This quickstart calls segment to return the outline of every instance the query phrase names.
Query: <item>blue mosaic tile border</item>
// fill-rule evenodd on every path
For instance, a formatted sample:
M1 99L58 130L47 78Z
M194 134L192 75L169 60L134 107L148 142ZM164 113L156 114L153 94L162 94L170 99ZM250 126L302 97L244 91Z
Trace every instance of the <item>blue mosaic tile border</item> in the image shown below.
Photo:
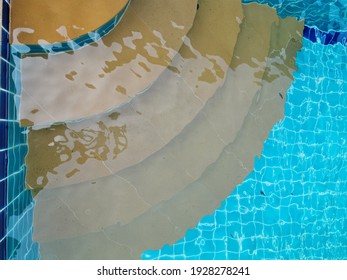
M262 4L266 4L276 9L279 16L283 17L290 16L298 18L300 20L304 19L307 26L313 27L317 27L321 30L327 32L331 30L340 31L347 31L347 0L241 0L245 4L255 2Z
M325 45L331 45L339 43L346 46L347 44L347 32L343 32L333 31L325 32L320 30L316 27L310 27L305 25L304 30L304 34L303 32L304 37L315 43L319 43Z
M6 251L7 243L6 245L7 222L7 174L7 148L8 144L7 123L7 97L8 79L9 67L8 63L9 57L9 44L8 46L9 38L9 2L3 1L2 9L1 38L2 38L1 51L1 60L0 65L1 69L0 71L1 75L0 102L0 260L6 259Z
M16 89L16 85L21 79L20 70L15 67L14 60L16 57L10 48L9 74L10 73L9 79L8 100L7 106L8 110L7 128L8 132L8 165L7 169L8 174L7 202L7 230L6 237L7 247L6 251L7 259L39 259L39 255L38 244L32 241L33 231L33 215L34 203L31 192L25 188L25 176L26 172L25 157L28 149L27 142L26 128L21 128L17 116L17 108L19 96Z
M33 209L34 203L30 191L25 189L25 165L24 158L27 151L26 130L19 126L15 104L17 97L14 85L20 77L14 65L9 44L9 18L10 0L3 1L2 45L1 48L1 101L0 105L1 111L0 127L1 131L0 163L1 175L0 179L1 185L1 234L0 243L1 259L39 259L38 247L37 243L32 242L33 224Z
M115 17L99 28L75 39L70 41L51 44L31 45L23 45L17 44L13 46L18 52L23 53L47 53L56 54L58 53L77 50L82 47L97 41L107 34L116 27L116 26L121 20L130 4L131 0L128 0L126 5Z
M10 46L10 68L9 91L11 94L8 99L8 145L9 149L8 156L8 183L7 198L8 202L7 233L7 259L39 259L39 253L38 244L32 241L33 231L33 213L35 202L33 201L31 192L26 189L25 182L26 167L25 162L25 156L28 150L27 139L27 133L26 128L20 127L17 115L17 110L19 103L20 94L17 85L21 83L21 73L14 60L19 58L20 54Z

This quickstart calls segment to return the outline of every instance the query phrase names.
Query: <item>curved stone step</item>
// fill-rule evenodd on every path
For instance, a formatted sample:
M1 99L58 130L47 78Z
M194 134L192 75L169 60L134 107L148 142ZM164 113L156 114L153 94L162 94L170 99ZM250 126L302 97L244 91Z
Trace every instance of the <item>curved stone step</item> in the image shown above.
M277 93L282 90L284 94L291 81L291 73L294 69L295 52L301 46L294 43L301 38L298 33L302 32L302 24L289 19L279 20L269 13L263 11L262 15L268 19L269 24L262 27L271 35L264 42L264 53L261 61L266 60L260 74L258 65L254 68L253 53L244 52L245 44L260 41L254 36L248 36L254 32L264 33L263 29L254 29L257 25L246 19L239 37L238 45L232 65L234 69L229 70L226 82L216 95L208 101L202 113L204 117L195 119L194 123L159 152L137 165L108 177L86 183L53 190L45 189L37 195L36 221L36 239L44 242L62 238L70 238L80 235L85 235L64 241L65 251L60 251L56 245L62 241L54 241L43 245L46 256L53 253L65 258L88 258L88 254L82 250L74 252L68 249L70 242L87 245L85 240L94 240L97 244L99 239L106 238L118 244L123 244L122 248L131 248L133 255L126 249L103 252L102 255L114 258L138 258L143 250L160 248L166 243L173 242L183 236L186 229L194 225L201 216L210 213L231 190L252 168L254 156L261 152L263 142L274 124L283 114L283 100ZM59 224L59 217L69 217L70 223L58 230L52 225L48 228L48 217L55 217ZM212 126L218 122L219 131L226 132L218 139L225 143L220 147L209 140L209 133L218 138ZM243 121L238 129L233 130L233 112L243 115ZM202 139L207 141L203 146L186 145L190 150L176 149L176 145L183 146L190 142L197 143ZM219 120L209 121L219 111L225 112L219 116ZM208 133L202 138L200 133L204 128ZM229 111L231 105L236 107L233 111ZM250 98L243 98L246 91ZM230 93L234 98L239 95L240 99L230 98ZM49 207L50 215L45 213ZM138 233L146 237L141 239Z
M205 0L200 6L198 14L200 18L187 36L189 44L185 41L182 49L169 67L147 91L135 97L124 105L110 112L93 117L79 122L55 125L45 129L39 129L35 127L29 131L29 153L27 157L27 183L30 188L57 187L86 181L109 175L142 161L163 147L181 132L183 128L193 120L204 106L206 102L224 82L237 37L239 24L236 17L242 18L241 5L238 1L221 0ZM209 50L203 45L204 40L209 40L213 31L217 32L220 24L213 15L220 13L219 19L226 25L227 36L222 34L213 43L209 43ZM202 73L209 70L216 77L214 82L206 82L200 78ZM185 64L182 71L176 67L179 63ZM212 72L214 66L219 68L219 73ZM193 54L194 58L186 56L188 51ZM221 2L224 5L214 5ZM215 11L209 14L205 11ZM186 67L192 71L185 71ZM204 91L198 88L205 87ZM99 156L94 155L99 151Z
M20 110L20 120L22 126L39 125L45 125L58 122L77 120L95 115L116 107L127 102L136 95L146 90L158 77L169 64L182 45L184 37L192 26L196 11L196 0L179 0L175 1L167 0L133 0L119 25L96 43L73 52L42 56L34 55L26 55L21 59L16 60L18 69L22 71L21 83L17 83L17 91L21 91ZM153 11L154 7L164 5L163 12L154 16L145 10ZM138 12L141 6L142 12ZM170 17L166 16L170 11Z

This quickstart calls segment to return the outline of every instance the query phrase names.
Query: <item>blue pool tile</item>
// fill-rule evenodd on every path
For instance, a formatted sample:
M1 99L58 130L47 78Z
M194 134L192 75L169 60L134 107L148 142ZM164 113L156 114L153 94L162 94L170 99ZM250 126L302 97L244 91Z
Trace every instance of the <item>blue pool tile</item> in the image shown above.
M331 37L337 36L334 34L330 34L329 31L347 31L347 0L323 0L325 1L307 0L303 1L299 0L242 0L244 4L255 2L262 4L267 4L276 9L278 14L282 17L291 16L300 19L305 19L305 23L310 27L316 27L328 33L329 38L325 41L334 40ZM315 37L312 30L306 30L305 36L309 39L314 40Z
M347 232L347 164L346 135L347 124L345 117L347 113L347 107L341 96L347 96L347 89L334 83L347 77L346 67L335 63L347 55L347 50L342 44L331 45L315 44L304 38L302 48L297 59L298 70L294 75L294 82L288 91L286 104L285 119L274 126L265 144L262 156L255 159L254 171L230 195L223 204L225 208L217 210L215 215L223 217L219 211L228 211L227 222L220 218L213 224L216 231L219 223L226 223L227 229L226 243L228 250L226 258L231 259L347 259ZM206 252L204 247L198 247L195 243L194 247L185 247L184 255L189 259L200 258L201 254L211 253L211 245ZM189 242L211 238L211 231L200 228L200 232L188 230ZM334 61L337 71L323 71L328 67L333 67L326 61ZM321 79L327 73L331 74L323 83ZM152 256L145 252L148 259Z

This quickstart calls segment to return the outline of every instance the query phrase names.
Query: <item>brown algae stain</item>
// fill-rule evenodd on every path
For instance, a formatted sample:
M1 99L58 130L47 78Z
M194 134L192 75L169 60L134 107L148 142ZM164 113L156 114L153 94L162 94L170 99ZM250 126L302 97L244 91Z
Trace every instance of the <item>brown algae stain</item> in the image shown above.
M70 73L65 75L66 78L72 81L74 81L74 76L78 75L77 74L77 72L75 71L71 71Z
M217 62L216 60L211 58L210 60L213 64L213 68L216 74L216 76L220 78L220 79L224 79L225 75L225 73L223 69L221 67Z
M67 177L65 178L70 178L77 173L81 171L80 170L76 168L75 168L69 172L65 175Z
M38 109L34 109L30 112L33 114L35 114L40 111Z
M208 69L205 69L201 74L198 79L200 81L206 82L212 84L216 82L217 82L217 81L216 77L214 73L212 73L212 71Z
M108 115L110 119L115 120L117 120L120 115L120 113L116 112L114 112Z
M136 60L138 56L145 57L149 64L160 65L166 67L171 60L170 53L166 46L164 46L159 38L153 34L152 30L145 28L138 28L143 26L143 22L136 14L130 6L126 14L133 20L131 24L134 29L130 29L123 21L118 25L116 30L111 31L109 35L102 38L102 42L108 47L110 47L114 44L118 44L121 48L122 51L119 53L114 51L113 54L115 59L111 60L105 61L105 65L102 70L106 75L114 71L118 68L128 64L132 61ZM137 38L133 38L132 43L137 47L133 48L125 44L122 38L132 38L134 31L142 35ZM151 70L143 61L138 64L148 72ZM148 46L152 46L153 52L148 52ZM142 77L133 71L140 79Z
M139 62L138 64L147 72L151 72L151 69L143 62Z
M127 93L127 92L126 88L123 87L119 85L116 87L116 91L124 95L128 94Z
M85 86L88 88L92 89L96 89L96 87L94 85L89 83L85 83Z
M142 76L138 73L132 69L131 68L131 72L133 72L138 78L142 78Z
M177 67L169 65L167 68L169 68L167 69L177 74L180 74L180 71Z
M21 119L20 122L20 126L33 126L34 124L35 123L28 119Z
M194 54L191 47L186 44L186 42L184 42L179 52L182 57L182 58L187 59L197 59L197 58L196 54Z
M61 42L71 40L87 34L92 31L98 28L116 16L127 3L129 0L104 0L100 1L92 0L87 1L81 0L66 0L54 1L32 0L13 0L11 3L11 43L16 39L23 44L31 44L38 45L41 39L50 43ZM34 32L20 32L16 38L14 38L15 32L24 28L28 28Z
M97 128L92 129L88 128L76 129L71 129L65 124L57 124L47 128L37 130L29 129L28 138L29 151L26 157L27 172L26 181L27 185L31 189L39 189L45 187L49 182L49 174L58 175L57 168L65 162L74 161L77 166L82 165L89 160L105 161L111 159L115 160L119 154L123 152L128 147L127 130L126 125L112 125L112 122L117 120L120 114L116 112L109 115L111 123L107 125L102 121L97 122ZM73 176L78 173L73 170L75 172L69 172L66 176Z

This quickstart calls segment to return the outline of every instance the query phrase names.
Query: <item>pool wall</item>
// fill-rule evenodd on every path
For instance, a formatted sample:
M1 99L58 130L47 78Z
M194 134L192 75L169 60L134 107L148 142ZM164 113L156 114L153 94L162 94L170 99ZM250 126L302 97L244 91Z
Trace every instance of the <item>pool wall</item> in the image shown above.
M33 211L34 203L32 197L31 192L25 189L25 169L24 156L27 152L26 130L19 127L19 123L17 119L15 103L16 93L13 89L14 80L20 77L19 73L11 62L9 42L9 20L10 0L3 0L2 38L1 51L1 93L0 112L1 116L0 121L0 223L0 259L39 259L38 244L32 242L33 222Z

